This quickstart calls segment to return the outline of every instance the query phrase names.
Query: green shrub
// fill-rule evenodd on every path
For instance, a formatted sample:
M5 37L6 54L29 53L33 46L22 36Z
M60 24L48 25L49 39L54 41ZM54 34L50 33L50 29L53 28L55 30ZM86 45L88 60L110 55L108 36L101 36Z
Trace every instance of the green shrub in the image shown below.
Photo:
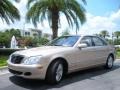
M7 60L9 56L5 55L0 55L0 68L2 66L6 66L7 64Z

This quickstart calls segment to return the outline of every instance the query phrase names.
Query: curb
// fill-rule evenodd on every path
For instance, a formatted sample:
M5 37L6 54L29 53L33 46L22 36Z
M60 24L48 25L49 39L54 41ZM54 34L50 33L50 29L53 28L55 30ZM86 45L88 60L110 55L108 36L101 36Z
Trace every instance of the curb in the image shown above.
M116 59L116 61L120 60L120 59Z
M4 67L0 67L0 75L3 75L9 73L8 70L8 66L2 66Z
M0 71L3 70L9 69L8 68L8 66L2 66L4 67L0 67Z

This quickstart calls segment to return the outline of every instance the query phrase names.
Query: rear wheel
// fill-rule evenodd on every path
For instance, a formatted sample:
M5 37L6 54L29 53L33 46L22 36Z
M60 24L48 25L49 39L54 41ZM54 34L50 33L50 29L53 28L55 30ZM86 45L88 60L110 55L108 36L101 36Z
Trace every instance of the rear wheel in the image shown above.
M108 69L111 69L113 67L114 59L112 56L113 55L110 55L107 60L106 63L105 67Z
M51 84L55 84L60 82L62 79L64 71L64 69L62 61L58 60L54 62L53 62L48 69L46 77L47 82Z

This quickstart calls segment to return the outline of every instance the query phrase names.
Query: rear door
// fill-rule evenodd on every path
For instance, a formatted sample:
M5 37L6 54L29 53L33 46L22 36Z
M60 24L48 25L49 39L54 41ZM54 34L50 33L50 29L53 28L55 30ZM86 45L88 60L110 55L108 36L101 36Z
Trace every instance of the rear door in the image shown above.
M109 49L106 42L100 38L95 36L92 37L93 42L96 52L96 62L95 60L96 64L102 64L106 62L108 56L109 50Z

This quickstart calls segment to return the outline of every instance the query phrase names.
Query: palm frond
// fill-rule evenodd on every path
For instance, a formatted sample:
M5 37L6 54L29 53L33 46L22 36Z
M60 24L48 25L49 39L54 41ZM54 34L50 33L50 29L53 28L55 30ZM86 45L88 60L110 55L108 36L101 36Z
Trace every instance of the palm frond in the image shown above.
M47 6L45 1L44 0L42 4L40 0L40 2L36 2L30 9L27 14L26 17L27 22L31 22L36 26L38 25L36 24L40 21L43 21L43 19L47 18L45 17L46 11Z
M86 6L87 4L86 0L82 0L82 1Z
M36 0L28 0L27 7L29 8L31 4L32 3L38 1Z
M21 0L14 0L14 1L19 3Z
M2 22L6 21L7 24L10 24L10 22L14 23L14 20L20 20L20 15L18 9L8 0L1 0L0 3L0 18L4 21Z

